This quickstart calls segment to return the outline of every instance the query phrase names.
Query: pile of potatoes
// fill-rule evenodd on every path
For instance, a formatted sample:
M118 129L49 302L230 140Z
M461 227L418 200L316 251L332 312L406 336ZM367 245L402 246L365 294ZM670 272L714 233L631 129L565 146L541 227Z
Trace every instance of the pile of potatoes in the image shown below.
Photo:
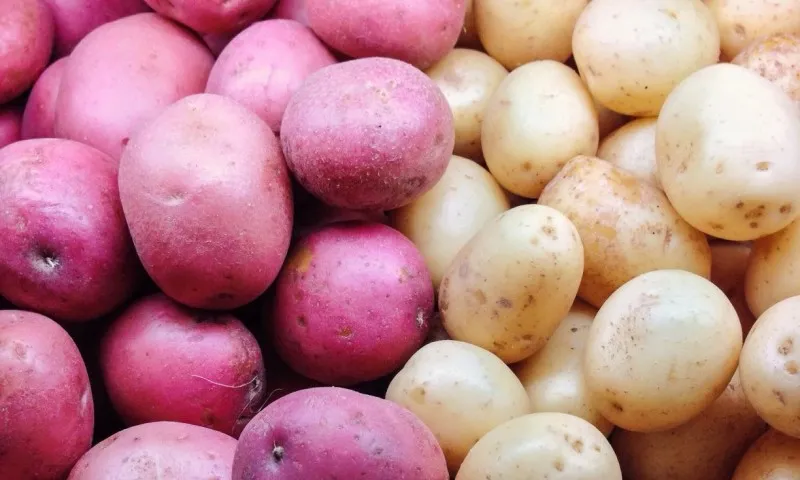
M234 0L4 0L0 15L0 479L7 480L771 480L800 478L800 4L790 0Z

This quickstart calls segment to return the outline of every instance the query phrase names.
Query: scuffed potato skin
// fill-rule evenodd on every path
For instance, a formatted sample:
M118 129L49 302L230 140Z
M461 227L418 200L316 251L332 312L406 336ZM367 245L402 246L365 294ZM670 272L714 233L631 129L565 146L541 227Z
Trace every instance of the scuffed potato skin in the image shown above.
M792 34L788 33L778 34L754 42L733 59L732 63L745 67L780 87L796 104L800 109L800 32Z

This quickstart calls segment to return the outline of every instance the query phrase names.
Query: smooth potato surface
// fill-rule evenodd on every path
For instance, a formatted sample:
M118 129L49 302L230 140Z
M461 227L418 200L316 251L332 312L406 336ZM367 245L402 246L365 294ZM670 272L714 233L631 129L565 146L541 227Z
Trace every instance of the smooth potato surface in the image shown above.
M660 188L657 171L656 152L655 146L656 124L657 119L652 117L633 120L606 136L599 146L597 153L598 157L634 174L638 178Z
M800 294L800 284L796 281L798 272L800 272L800 221L795 221L786 228L774 234L759 239L753 242L745 277L745 296L749 307L755 316L760 316L768 309L780 301Z
M762 435L748 450L737 467L731 480L800 480L800 439L787 436L771 429Z

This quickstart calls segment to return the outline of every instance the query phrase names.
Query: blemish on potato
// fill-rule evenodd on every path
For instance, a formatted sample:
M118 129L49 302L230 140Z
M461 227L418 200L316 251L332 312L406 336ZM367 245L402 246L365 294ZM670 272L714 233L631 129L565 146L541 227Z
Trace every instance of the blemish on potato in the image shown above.
M779 345L778 349L778 353L785 356L792 352L793 348L793 339L791 338L787 338Z
M302 327L306 327L307 325L307 320L305 316L302 315L297 318L297 324Z
M473 291L473 295L478 302L478 303L482 305L486 304L487 300L486 294L480 289L478 289Z
M795 375L800 371L800 367L799 367L797 362L793 361L788 361L790 362L786 362L784 366L784 370L791 375Z
M759 171L768 171L770 167L770 162L762 161L763 162L758 162L756 165L756 169Z
M352 336L353 332L351 327L347 326L343 326L338 330L337 335L343 338L348 338Z
M299 273L306 273L311 265L313 257L313 253L309 248L305 247L300 247L295 254L292 259L291 263L293 268Z
M782 392L778 390L773 390L773 394L776 398L781 404L781 405L786 406L786 401L783 392Z
M565 467L563 459L556 459L553 464L554 468L559 472L563 471Z
M504 308L511 308L514 306L513 305L512 301L507 298L503 297L499 298L496 303L499 307Z

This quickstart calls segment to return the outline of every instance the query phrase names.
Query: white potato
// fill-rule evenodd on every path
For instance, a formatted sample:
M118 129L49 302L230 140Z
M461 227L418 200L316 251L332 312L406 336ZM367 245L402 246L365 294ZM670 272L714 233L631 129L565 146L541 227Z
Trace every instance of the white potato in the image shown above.
M800 220L797 220L784 229L774 234L759 239L753 242L752 251L747 268L745 279L745 294L749 308L757 317L762 315L766 310L781 301L790 297L800 295Z
M598 157L632 173L638 178L660 188L658 180L656 158L655 142L657 118L649 117L634 120L624 125L610 134L601 142L597 153Z
M769 430L760 437L748 450L740 462L731 480L800 480L800 439L792 438L774 430Z
M776 34L754 42L735 57L731 63L745 67L777 85L800 107L800 33L790 34Z
M705 0L719 27L722 55L723 60L728 60L733 58L750 44L757 39L777 33L800 33L800 3L796 0Z

